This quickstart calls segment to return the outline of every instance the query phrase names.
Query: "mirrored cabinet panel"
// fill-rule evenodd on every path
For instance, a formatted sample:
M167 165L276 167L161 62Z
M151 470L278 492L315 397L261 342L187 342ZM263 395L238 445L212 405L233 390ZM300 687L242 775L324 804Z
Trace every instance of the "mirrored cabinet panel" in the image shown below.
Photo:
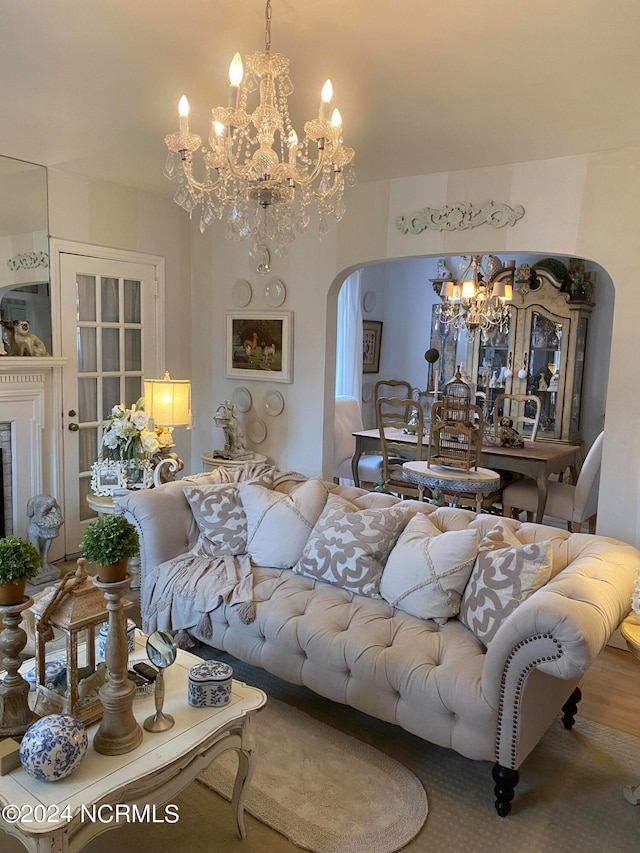
M0 355L21 356L42 356L51 354L51 321L46 168L31 163L0 156L0 318L2 322L2 342L0 346Z
M486 415L492 420L494 416L493 404L499 394L523 394L540 398L540 421L536 438L573 443L581 440L580 425L589 316L594 307L590 301L575 299L561 289L562 285L549 271L536 269L532 273L531 283L514 290L508 330L492 329L478 335L467 353L467 372L475 381L480 403L485 407ZM524 414L535 415L536 404L532 401L529 413L526 408Z

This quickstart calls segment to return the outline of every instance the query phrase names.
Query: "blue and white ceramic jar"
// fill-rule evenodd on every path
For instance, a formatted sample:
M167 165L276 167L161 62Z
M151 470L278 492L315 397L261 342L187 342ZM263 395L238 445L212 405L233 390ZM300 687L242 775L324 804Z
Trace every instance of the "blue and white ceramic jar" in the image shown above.
M222 707L230 702L233 671L230 665L216 661L204 661L190 668L188 680L188 704L194 707Z
M41 718L28 729L21 742L19 754L22 765L27 773L34 778L43 781L55 781L66 777L80 764L87 750L88 740L84 725L76 718L68 714L53 714Z
M108 631L108 622L106 622L101 625L98 636L98 660L105 660L106 650L106 643ZM136 626L134 621L127 619L127 647L129 653L133 652L135 647L135 630Z

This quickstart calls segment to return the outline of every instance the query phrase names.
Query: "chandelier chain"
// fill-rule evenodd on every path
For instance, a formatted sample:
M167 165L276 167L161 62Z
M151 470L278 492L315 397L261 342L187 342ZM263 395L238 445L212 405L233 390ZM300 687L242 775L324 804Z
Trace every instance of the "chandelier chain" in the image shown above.
M267 0L265 14L265 51L268 52L270 51L271 43L271 19L272 17L271 0Z

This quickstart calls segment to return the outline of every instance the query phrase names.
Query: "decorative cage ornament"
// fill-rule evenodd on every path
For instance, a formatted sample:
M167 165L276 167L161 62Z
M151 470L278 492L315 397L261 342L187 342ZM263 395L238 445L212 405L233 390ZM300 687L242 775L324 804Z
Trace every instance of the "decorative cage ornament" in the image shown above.
M442 399L433 404L431 412L431 425L429 433L428 465L445 466L467 471L478 468L480 462L483 431L483 416L481 408L471 402L471 387L462 380L459 370L454 379L445 385Z

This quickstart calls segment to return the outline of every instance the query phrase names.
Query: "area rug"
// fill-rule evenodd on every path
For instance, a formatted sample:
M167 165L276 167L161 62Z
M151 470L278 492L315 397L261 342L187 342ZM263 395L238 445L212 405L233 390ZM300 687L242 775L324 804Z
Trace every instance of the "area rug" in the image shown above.
M372 747L329 726L286 704L270 698L264 709L255 716L253 728L256 745L256 769L245 802L246 810L300 847L318 853L393 853L414 838L426 820L428 807L424 788L415 775L398 762ZM236 753L227 752L200 774L199 780L230 800L237 766Z

